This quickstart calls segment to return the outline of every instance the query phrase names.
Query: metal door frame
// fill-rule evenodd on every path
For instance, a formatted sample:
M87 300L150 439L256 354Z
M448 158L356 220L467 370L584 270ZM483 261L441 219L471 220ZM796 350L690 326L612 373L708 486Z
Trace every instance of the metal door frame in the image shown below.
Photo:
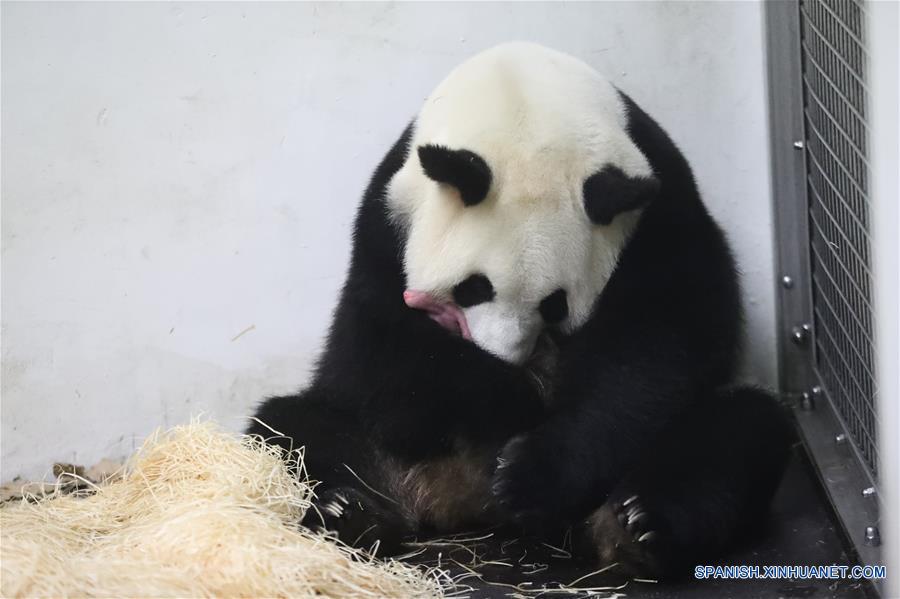
M769 91L769 117L772 163L772 191L776 246L776 292L780 390L792 403L803 442L846 535L861 564L881 564L879 525L879 501L875 483L855 447L845 424L826 393L813 364L814 342L809 223L806 177L806 161L801 58L800 5L798 0L765 2L766 44Z

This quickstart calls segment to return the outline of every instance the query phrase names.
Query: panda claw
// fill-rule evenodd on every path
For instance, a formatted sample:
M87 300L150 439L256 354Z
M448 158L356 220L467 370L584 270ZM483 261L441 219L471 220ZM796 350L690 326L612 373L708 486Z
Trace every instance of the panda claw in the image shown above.
M344 513L344 508L342 504L337 501L333 501L321 507L322 510L330 515L335 518L341 518Z
M640 535L637 539L638 542L641 543L653 541L656 538L657 534L655 531L647 531Z
M622 507L627 507L632 503L638 500L638 495L633 495L628 498L621 503Z
M626 526L631 527L635 524L642 519L646 519L647 515L645 511L637 511L637 512L630 514L627 518Z
M509 505L509 501L504 492L504 485L499 481L495 481L491 486L491 491L492 495L497 503L501 506L505 507Z

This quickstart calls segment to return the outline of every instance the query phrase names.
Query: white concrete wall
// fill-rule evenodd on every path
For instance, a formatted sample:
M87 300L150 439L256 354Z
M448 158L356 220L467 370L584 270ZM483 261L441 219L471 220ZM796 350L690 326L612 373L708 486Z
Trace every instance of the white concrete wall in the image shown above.
M765 384L774 381L773 284L761 14L760 3L404 4L334 4L2 3L2 477L42 475L53 459L89 463L103 456L124 454L156 425L173 425L202 410L237 429L258 399L302 386L321 341L344 273L353 211L371 170L432 87L458 62L482 48L511 39L534 40L583 57L627 91L667 128L692 162L709 205L728 231L741 261L749 311L748 376Z
M876 2L869 5L867 28L870 62L869 80L870 140L870 184L873 220L872 227L873 239L876 336L877 410L879 418L879 490L881 510L880 534L884 542L883 563L891 574L884 583L883 597L900 597L900 533L900 514L896 508L900 503L900 398L900 256L900 211L897 200L900 195L900 176L897 166L900 161L900 49L897 33L900 28L900 5L895 2Z

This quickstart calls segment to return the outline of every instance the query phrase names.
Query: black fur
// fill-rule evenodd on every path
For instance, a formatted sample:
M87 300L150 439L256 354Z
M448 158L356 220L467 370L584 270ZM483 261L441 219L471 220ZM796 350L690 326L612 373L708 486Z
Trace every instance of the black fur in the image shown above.
M585 209L590 219L596 224L607 225L611 223L615 216L623 212L633 210L649 204L658 192L660 182L654 177L629 177L620 169L612 165L606 165L598 172L591 175L583 184L583 194Z
M625 95L629 134L650 162L659 184L650 198L627 182L605 187L602 201L628 209L650 200L587 324L568 336L554 334L553 360L516 367L445 331L425 314L404 306L403 233L386 214L385 187L406 158L410 133L408 128L375 172L357 214L350 267L324 351L309 387L298 395L267 400L256 417L287 435L271 442L306 446L307 471L321 482L320 497L351 493L360 506L371 504L372 520L355 516L330 525L349 543L369 525L390 542L422 528L390 492L391 472L455 455L463 447L498 448L499 457L491 485L494 505L505 520L527 524L585 523L583 539L600 560L619 560L639 572L670 576L721 553L742 531L757 524L780 477L792 432L772 397L754 390L723 390L733 379L741 326L741 305L735 265L725 238L703 206L687 161L661 128ZM475 188L454 174L464 201L483 198L489 184L482 175ZM443 155L450 150L419 148L424 164L438 165L429 152ZM610 221L617 210L602 208L596 222ZM255 424L249 430L267 436L267 429ZM620 540L612 546L604 538Z
M491 170L483 159L475 153L467 150L452 150L443 146L433 145L426 145L418 148L419 159L425 173L432 180L455 187L459 191L461 199L466 206L472 206L484 200L489 190L492 178Z
M495 296L495 291L490 281L485 275L478 273L470 276L454 287L453 292L454 301L461 307L465 308L493 300Z
M667 426L651 452L646 452L626 477L616 485L605 505L591 518L592 522L581 538L590 540L588 551L608 556L636 575L650 575L663 578L690 571L698 563L713 563L735 538L751 536L762 521L787 459L792 431L780 407L764 392L753 389L728 389L706 395ZM617 515L613 522L599 522L607 509Z
M539 305L539 312L546 323L551 324L559 323L567 317L568 313L567 292L563 289L558 289L542 300Z

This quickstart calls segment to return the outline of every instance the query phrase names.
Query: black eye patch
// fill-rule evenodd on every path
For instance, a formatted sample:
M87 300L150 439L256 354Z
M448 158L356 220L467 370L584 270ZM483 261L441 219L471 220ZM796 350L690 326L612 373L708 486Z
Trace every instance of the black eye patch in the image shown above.
M560 288L547 296L540 302L539 311L545 322L551 324L559 323L568 316L567 294L565 290Z
M488 278L481 273L472 275L454 287L453 292L454 301L461 307L465 308L493 300L495 296L494 288Z

